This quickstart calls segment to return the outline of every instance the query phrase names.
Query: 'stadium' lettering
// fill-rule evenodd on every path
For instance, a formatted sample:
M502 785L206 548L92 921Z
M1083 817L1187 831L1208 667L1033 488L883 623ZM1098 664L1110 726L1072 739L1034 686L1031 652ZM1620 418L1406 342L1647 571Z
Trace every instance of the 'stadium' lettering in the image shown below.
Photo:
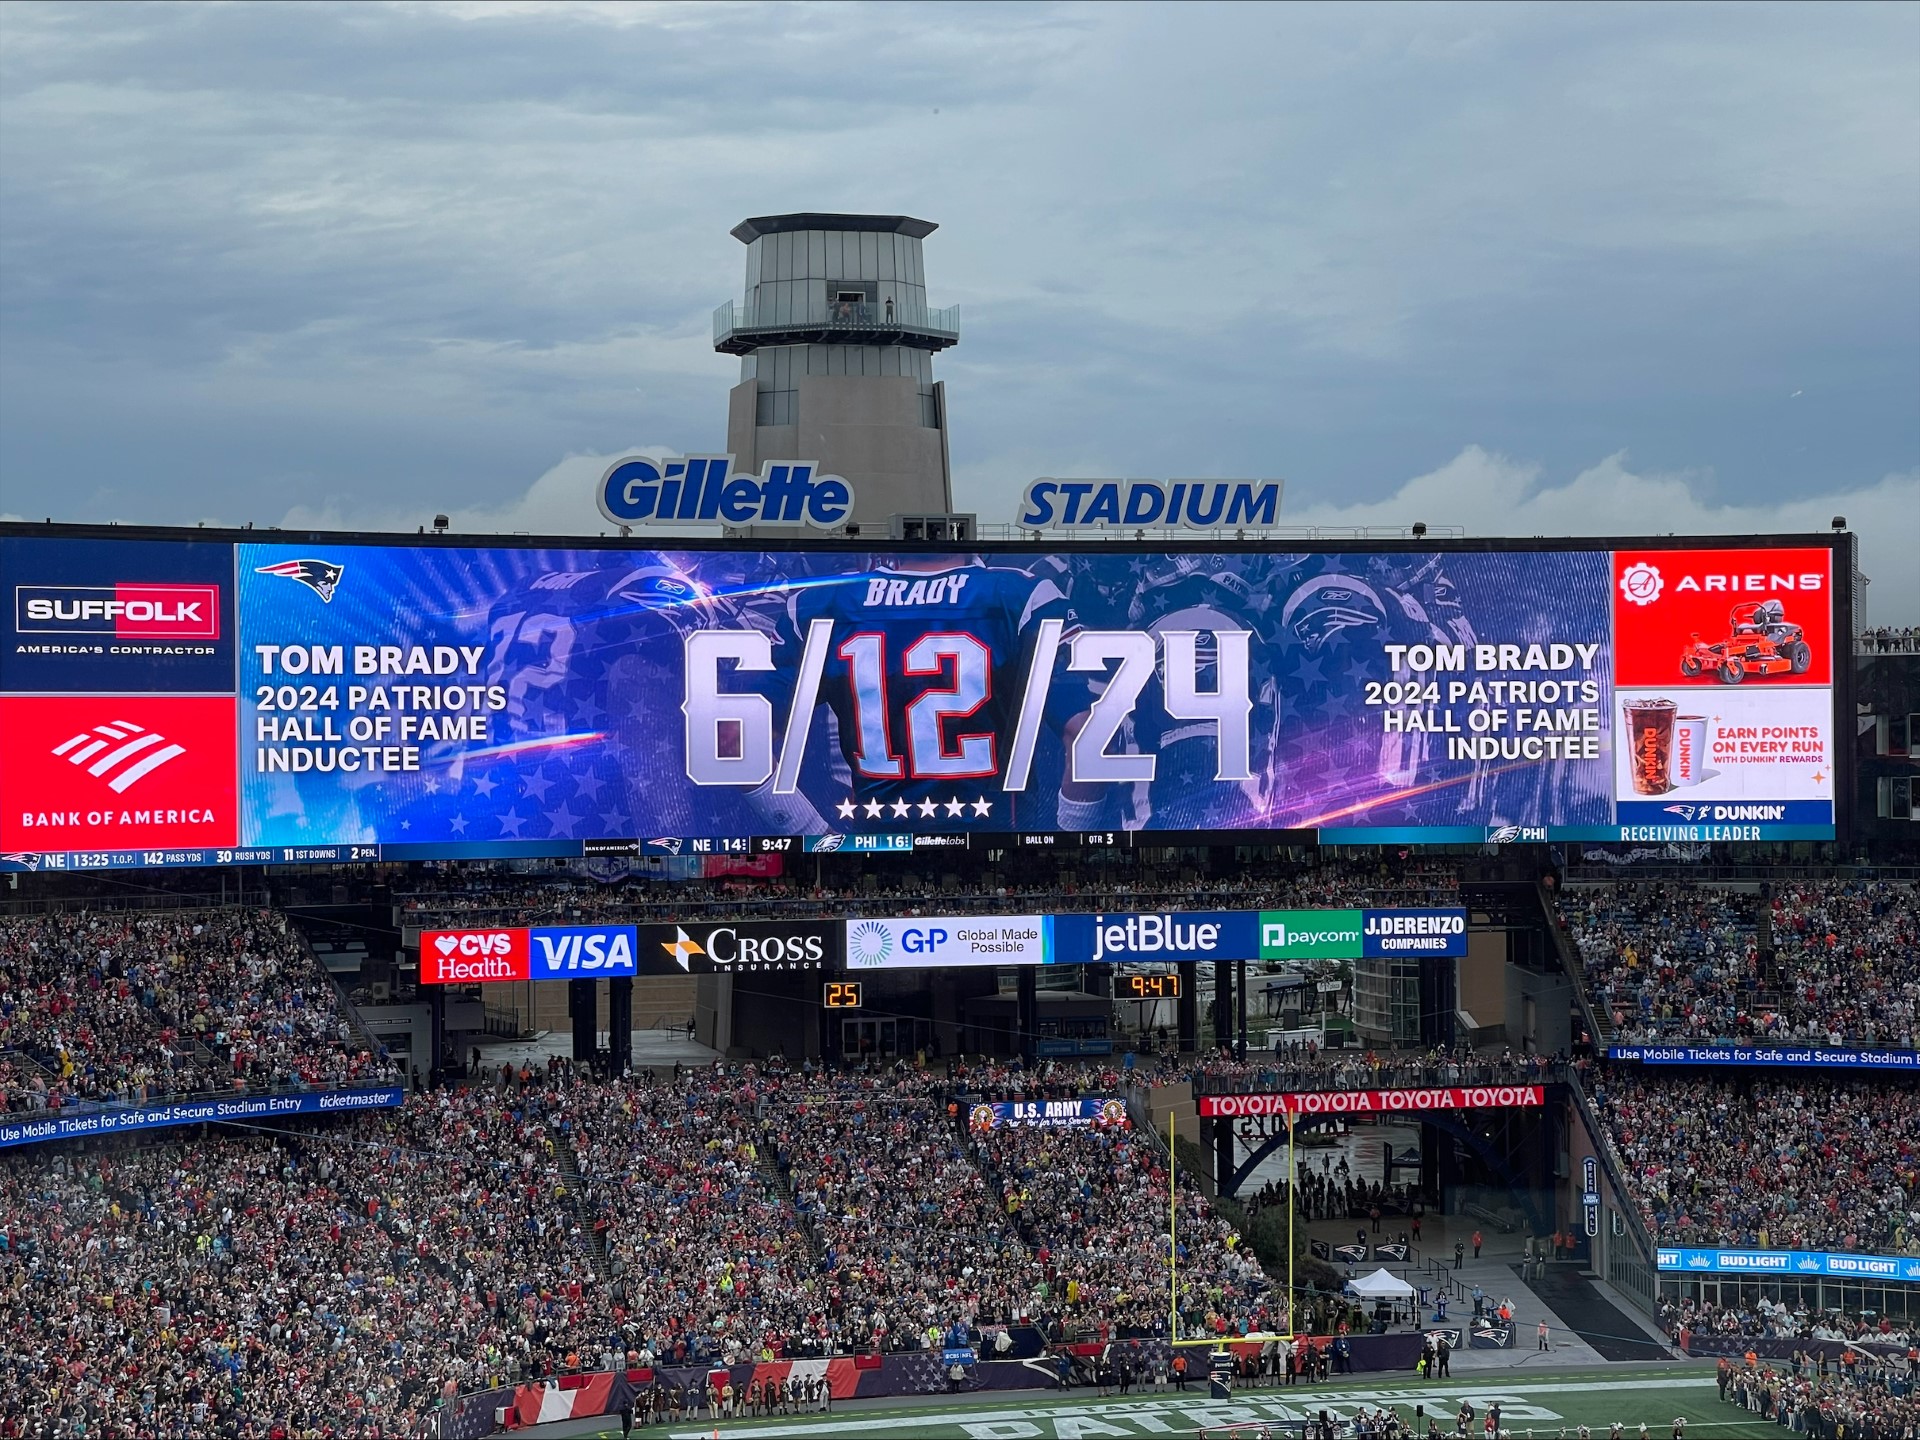
M1079 529L1111 526L1187 528L1198 529L1268 527L1276 523L1284 484L1278 480L1072 480L1041 478L1028 485L1016 524L1028 529Z

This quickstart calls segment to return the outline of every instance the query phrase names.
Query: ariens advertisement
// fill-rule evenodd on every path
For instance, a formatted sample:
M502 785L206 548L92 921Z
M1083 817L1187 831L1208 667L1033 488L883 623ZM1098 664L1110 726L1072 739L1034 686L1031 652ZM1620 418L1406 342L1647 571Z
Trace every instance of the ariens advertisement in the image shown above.
M1118 544L1024 545L962 553L684 548L235 543L192 537L70 538L17 524L0 529L8 628L0 654L0 865L27 867L579 854L646 845L910 850L914 836L1278 834L1330 843L1474 843L1555 839L1678 842L1833 836L1834 551L1819 545L1611 549L1473 548L1173 551Z

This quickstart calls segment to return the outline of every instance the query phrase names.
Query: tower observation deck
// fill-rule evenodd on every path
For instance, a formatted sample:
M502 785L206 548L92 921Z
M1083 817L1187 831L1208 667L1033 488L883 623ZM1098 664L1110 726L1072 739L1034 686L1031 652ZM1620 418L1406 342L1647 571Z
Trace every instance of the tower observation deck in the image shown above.
M944 513L952 509L945 390L932 376L932 355L957 343L958 309L927 306L921 241L937 227L931 222L904 216L800 213L747 219L730 232L747 247L745 301L724 303L714 313L714 349L741 358L741 377L729 399L728 444L739 469L757 471L769 460L811 460L852 482L858 500L852 522L867 533L885 534L890 515Z

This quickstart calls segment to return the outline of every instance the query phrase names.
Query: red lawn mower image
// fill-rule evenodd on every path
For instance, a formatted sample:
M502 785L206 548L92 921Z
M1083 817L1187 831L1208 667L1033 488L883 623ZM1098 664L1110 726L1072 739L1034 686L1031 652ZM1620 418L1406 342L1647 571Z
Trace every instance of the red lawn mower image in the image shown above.
M1800 626L1784 621L1784 608L1778 599L1739 603L1730 611L1730 637L1718 642L1706 642L1694 631L1680 661L1681 674L1690 678L1712 671L1724 684L1738 684L1749 675L1802 674L1810 668L1812 656Z

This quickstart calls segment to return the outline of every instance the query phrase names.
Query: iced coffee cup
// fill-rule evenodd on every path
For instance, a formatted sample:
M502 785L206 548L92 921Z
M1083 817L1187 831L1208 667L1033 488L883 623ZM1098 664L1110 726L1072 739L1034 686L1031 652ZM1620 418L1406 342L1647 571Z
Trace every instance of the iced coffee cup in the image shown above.
M1672 790L1671 762L1676 702L1665 698L1630 701L1624 706L1628 729L1629 761L1634 793L1642 795L1663 795Z

